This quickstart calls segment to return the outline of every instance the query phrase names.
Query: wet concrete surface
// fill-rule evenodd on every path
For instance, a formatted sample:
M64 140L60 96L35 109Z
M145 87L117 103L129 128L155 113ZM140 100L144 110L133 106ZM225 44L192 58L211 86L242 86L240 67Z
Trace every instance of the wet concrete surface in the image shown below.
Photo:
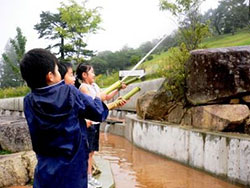
M235 185L221 179L217 178L199 170L194 169L152 153L146 151L134 146L128 141L125 138L105 133L102 133L100 137L100 152L95 154L99 156L110 161L111 166L115 182L115 187L118 188L232 188L243 187L245 186Z

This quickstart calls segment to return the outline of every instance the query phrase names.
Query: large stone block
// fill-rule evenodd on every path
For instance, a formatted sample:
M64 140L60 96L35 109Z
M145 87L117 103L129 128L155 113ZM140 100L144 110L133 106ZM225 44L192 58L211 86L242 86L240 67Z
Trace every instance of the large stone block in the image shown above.
M29 132L27 123L26 122L25 118L16 116L0 116L1 117L0 124L0 145L2 149L7 150L13 152L25 151L32 150L32 146Z
M214 103L219 102L236 95L245 93L250 91L250 46L243 46L239 47L233 47L212 49L198 50L191 51L191 56L190 61L186 64L187 74L186 80L187 86L187 92L186 94L188 101L195 105L200 104Z
M30 151L28 152L23 152L7 155L1 156L0 159L0 187L6 187L14 185L24 185L32 179L34 174L34 169L37 162L36 157L34 152Z
M129 85L126 89L122 90L120 90L119 95L115 97L115 98L119 96L123 96L131 90L136 87L140 87L141 89L139 92L132 97L128 101L124 106L120 107L120 109L125 110L132 111L136 111L136 102L138 98L139 97L144 94L148 91L150 90L154 90L156 91L160 89L162 87L165 80L165 78L158 78L160 79L156 79L142 82L136 83Z
M192 124L192 126L199 128L203 128L211 130L222 131L226 130L231 131L237 130L238 126L239 126L248 118L249 114L249 110L248 106L240 104L231 105L227 104L229 105L210 105L194 107L191 108Z
M149 119L160 120L164 120L169 111L171 111L176 107L176 103L174 101L170 101L172 100L170 96L169 97L166 91L154 91L152 90L145 93L145 94L140 96L137 100L136 109L137 115L143 119ZM174 119L174 115L170 117L170 119ZM179 112L177 111L175 114L176 114Z

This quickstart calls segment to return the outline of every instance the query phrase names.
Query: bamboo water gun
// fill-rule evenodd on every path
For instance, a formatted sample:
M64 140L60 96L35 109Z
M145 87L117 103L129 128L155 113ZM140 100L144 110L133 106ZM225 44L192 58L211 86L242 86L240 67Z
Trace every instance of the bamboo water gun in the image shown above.
M119 80L110 86L105 90L104 91L105 94L108 94L116 89L117 89L121 88L122 84L122 81ZM126 83L124 84L128 85L136 81L141 79L141 77L135 77L131 79L123 82Z
M120 97L113 102L108 104L108 106L107 104L109 110L111 110L120 106L120 104L122 101L123 100L128 100L134 95L141 90L139 87L136 87L134 88L129 92L123 96L121 97Z

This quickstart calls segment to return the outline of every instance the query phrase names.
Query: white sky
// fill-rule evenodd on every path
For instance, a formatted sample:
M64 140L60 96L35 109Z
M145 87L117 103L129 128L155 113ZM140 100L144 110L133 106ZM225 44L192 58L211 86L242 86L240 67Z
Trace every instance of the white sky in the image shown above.
M95 51L102 51L106 50L117 51L126 45L130 47L136 48L144 42L150 41L153 39L160 38L166 34L170 34L173 30L177 28L170 13L166 11L159 11L159 0L89 0L91 6L99 6L103 7L101 11L100 10L103 21L101 25L104 30L98 31L98 34L90 36L88 39L88 48ZM16 27L20 27L24 35L27 39L26 50L27 51L33 48L42 47L46 47L50 43L44 39L38 39L37 31L33 29L35 24L40 23L40 13L43 11L49 11L53 13L57 13L57 8L60 7L60 2L64 1L67 5L68 0L1 0L0 13L0 19L1 17L0 25L1 29L0 36L0 54L2 54L7 43L10 38L14 38L16 35ZM201 7L202 10L206 10L209 8L215 8L217 5L217 0L207 0Z

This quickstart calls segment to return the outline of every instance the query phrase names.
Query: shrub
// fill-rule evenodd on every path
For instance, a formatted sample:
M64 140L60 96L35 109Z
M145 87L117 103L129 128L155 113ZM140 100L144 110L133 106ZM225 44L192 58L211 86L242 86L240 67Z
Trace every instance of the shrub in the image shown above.
M165 89L169 92L170 96L171 96L176 99L184 96L185 82L185 64L188 60L190 56L190 54L185 45L186 44L182 44L178 47L176 47L169 49L169 53L166 57L164 61L165 61L165 63L160 65L159 69L159 74L166 78L167 80L165 84Z
M31 90L26 86L22 86L18 87L14 87L16 88L12 87L8 88L0 89L0 98L6 98L15 97L24 96Z

